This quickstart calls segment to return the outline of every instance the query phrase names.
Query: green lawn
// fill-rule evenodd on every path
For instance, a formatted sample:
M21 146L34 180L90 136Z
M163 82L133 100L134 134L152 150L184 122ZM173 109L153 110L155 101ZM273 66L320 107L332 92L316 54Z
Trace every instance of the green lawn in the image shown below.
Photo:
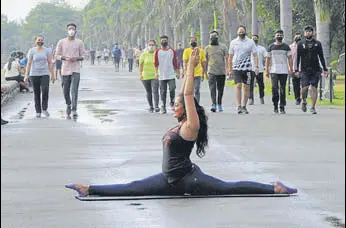
M330 103L329 99L327 100L321 100L323 101L318 100L317 104L320 105L327 105L340 106L345 106L345 75L337 75L336 80L334 87L334 92L335 96L332 103ZM271 80L265 77L265 94L270 95L271 95ZM288 84L286 89L287 95L287 99L291 100L295 100L294 99L293 91L291 91L291 95L288 95ZM235 87L234 80L230 81L226 81L226 86ZM258 93L258 87L255 87L254 93ZM310 103L312 99L308 98L308 102ZM339 108L344 109L344 107Z

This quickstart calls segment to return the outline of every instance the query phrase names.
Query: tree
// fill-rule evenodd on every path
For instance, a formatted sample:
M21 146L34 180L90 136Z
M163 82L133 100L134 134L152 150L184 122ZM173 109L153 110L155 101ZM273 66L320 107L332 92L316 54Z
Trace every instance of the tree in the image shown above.
M281 28L284 32L284 36L285 42L289 44L292 43L292 4L292 0L280 0L280 26Z

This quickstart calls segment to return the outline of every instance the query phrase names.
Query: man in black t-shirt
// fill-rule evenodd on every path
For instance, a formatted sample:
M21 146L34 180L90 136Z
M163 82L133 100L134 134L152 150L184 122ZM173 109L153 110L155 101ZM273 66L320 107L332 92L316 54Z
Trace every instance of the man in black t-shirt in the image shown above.
M299 42L297 48L297 60L295 66L296 77L300 75L302 91L301 90L303 100L302 105L302 111L305 112L307 111L307 102L306 100L308 93L309 86L311 85L311 98L312 102L310 112L313 114L317 114L315 107L317 99L317 88L322 71L320 64L321 62L323 69L325 77L328 77L328 69L327 69L323 53L321 42L313 38L313 26L306 26L304 29L305 40ZM299 63L302 70L299 73Z

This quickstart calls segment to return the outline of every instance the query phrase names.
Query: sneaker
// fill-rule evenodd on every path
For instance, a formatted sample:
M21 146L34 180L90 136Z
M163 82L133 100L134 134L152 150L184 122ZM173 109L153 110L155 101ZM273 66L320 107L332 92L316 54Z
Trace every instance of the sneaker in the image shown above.
M154 112L154 108L152 107L151 107L147 110L151 113L153 113Z
M212 104L212 106L210 110L212 111L210 112L216 112L216 104Z
M50 115L48 111L46 109L45 111L44 109L43 114L45 117L49 117Z
M242 106L238 106L237 108L237 112L238 114L242 114L242 110L243 111L241 107Z
M155 112L160 112L160 108L159 107L155 107Z
M71 112L71 106L69 105L67 105L66 112L67 116L70 116Z
M40 118L41 117L41 113L36 113L36 118Z
M249 101L249 105L254 105L254 99L250 98Z
M243 106L242 109L242 113L246 114L250 114L249 113L247 109L246 106Z
M315 108L316 107L312 107L311 106L310 111L312 114L317 114L317 112Z
M77 117L78 115L79 114L75 111L72 111L72 115L73 117Z
M217 108L219 112L223 112L223 108L222 105L217 105Z
M4 120L1 118L1 125L4 125L8 123L8 121Z
M280 107L280 114L286 114L285 109L284 107Z
M260 103L263 104L264 104L264 98L260 98Z
M279 113L278 108L277 106L274 106L274 113L278 114Z
M174 102L171 102L170 105L171 110L174 111Z
M307 104L308 103L304 102L303 101L302 106L301 108L303 112L306 112L307 110Z
M167 112L166 107L164 106L161 107L161 112L162 114L166 114Z
M296 100L296 103L294 104L299 105L301 104L301 100Z

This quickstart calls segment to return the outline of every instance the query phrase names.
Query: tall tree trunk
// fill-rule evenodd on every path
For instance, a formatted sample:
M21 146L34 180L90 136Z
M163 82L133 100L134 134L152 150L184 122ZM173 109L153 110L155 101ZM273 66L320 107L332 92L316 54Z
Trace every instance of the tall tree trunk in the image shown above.
M188 31L184 28L182 28L181 33L182 31L181 39L182 47L186 47L188 36Z
M203 47L203 48L208 45L209 41L209 36L210 30L209 28L212 23L213 13L214 12L210 9L203 9L205 10L200 10L199 16L200 30L200 37L201 47Z
M252 0L252 34L259 35L258 24L257 7L257 0Z
M323 49L326 65L329 66L330 60L330 24L331 22L329 9L327 4L324 5L324 8L318 7L322 4L318 3L323 0L314 0L314 4L316 19L316 38L321 42ZM328 3L328 0L324 2Z
M232 38L231 33L231 25L230 8L230 1L228 0L223 0L223 15L224 23L223 32L226 44L230 42Z
M330 20L330 14L328 1L318 0L314 0L314 6L316 21L316 38L321 42L326 63L327 66L329 66L330 60ZM324 88L326 97L329 97L329 83L326 83L325 77L322 77L322 87ZM324 3L322 6L322 2Z
M199 23L200 22L196 20L192 22L194 23L191 24L191 29L190 34L191 38L192 36L196 36L197 27Z
M231 39L235 38L237 35L237 27L239 26L238 22L237 9L236 1L235 0L231 0L230 10L230 14L231 20L230 19L231 35Z
M292 0L280 0L280 25L281 29L284 31L284 42L288 44L291 44L292 42Z

